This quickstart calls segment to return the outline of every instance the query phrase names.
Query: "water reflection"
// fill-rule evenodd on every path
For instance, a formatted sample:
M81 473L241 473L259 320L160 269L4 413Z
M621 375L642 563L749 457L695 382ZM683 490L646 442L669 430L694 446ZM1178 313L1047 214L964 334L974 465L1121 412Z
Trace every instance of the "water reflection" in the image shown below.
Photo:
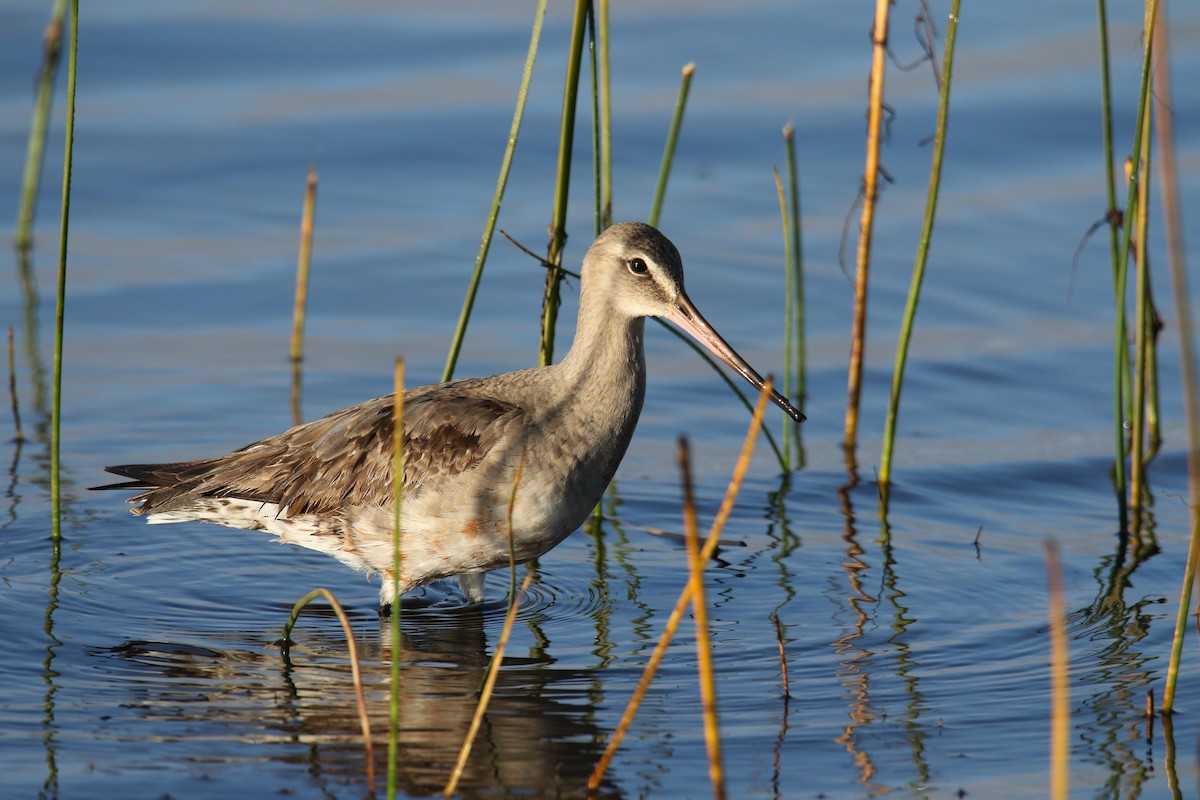
M836 741L845 747L858 771L858 782L864 786L872 796L889 791L886 786L872 782L877 770L870 756L859 744L857 729L870 724L876 718L872 706L870 689L872 652L860 645L870 619L868 608L878 600L865 592L863 582L869 566L862 558L865 552L858 542L851 491L859 482L853 459L853 450L847 450L849 480L838 492L844 523L843 541L847 544L843 565L850 591L845 601L852 613L849 631L829 644L839 658L837 678L844 691L849 719Z
M174 723L229 727L262 758L282 762L307 761L313 782L365 785L360 730L344 640L334 624L305 619L296 630L289 660L258 642L182 644L178 642L131 641L93 655L122 663L127 705L162 729L178 731ZM456 759L477 704L477 693L488 663L483 613L445 614L416 612L421 624L405 623L405 635L398 651L391 644L388 624L358 640L367 706L376 747L378 775L386 774L389 669L391 657L402 658L399 787L412 796L440 793ZM508 792L528 797L576 797L605 738L592 721L588 673L551 668L543 658L506 658L460 786L460 797ZM606 783L598 796L619 797L619 791ZM198 756L206 746L197 742Z

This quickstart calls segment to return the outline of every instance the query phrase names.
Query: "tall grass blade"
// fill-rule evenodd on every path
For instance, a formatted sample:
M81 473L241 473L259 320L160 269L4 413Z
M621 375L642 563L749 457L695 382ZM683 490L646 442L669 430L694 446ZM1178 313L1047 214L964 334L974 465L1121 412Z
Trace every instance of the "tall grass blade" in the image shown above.
M63 24L66 10L66 0L55 0L49 21L43 35L43 57L38 79L36 96L31 120L14 243L18 251L27 251L32 245L32 234L50 116L54 82L60 62Z
M878 479L882 511L886 514L889 494L891 469L897 420L906 361L930 247L938 201L948 122L948 116L957 30L959 20L960 0L952 0L945 42L937 119L924 219L898 340L885 427L880 470Z
M375 786L375 764L373 742L366 705L355 639L348 619L340 603L328 589L317 588L304 595L293 607L288 620L283 629L280 643L283 659L289 660L290 647L292 643L290 636L302 610L316 598L323 597L330 603L342 627L346 640L352 676L352 682L355 690L359 720L366 754L366 775L370 795L374 796Z
M862 194L863 201L856 261L856 273L852 328L847 407L845 419L843 446L848 451L856 447L865 347L868 279L875 207L878 196L879 160L883 114L884 69L886 64L890 0L876 0L876 10L872 32L873 54L869 93L867 142Z
M685 586L664 626L663 631L644 669L641 677L605 750L588 780L588 791L596 791L629 728L689 604L692 600L692 585L690 580ZM761 392L728 488L700 554L701 561L705 563L712 557L739 492L753 452L773 382L768 378Z
M495 190L466 294L442 376L441 381L446 382L452 379L465 334L500 211L522 122L548 0L539 0L537 7L513 117L502 160Z
M673 115L668 132L652 205L648 220L649 225L658 226L674 156L692 79L695 71L695 63L688 63L681 69L681 83Z
M72 0L70 21L67 99L60 232L53 375L50 467L52 530L53 547L58 550L61 540L61 449L63 341L69 229L71 182L73 149L78 39L78 12L79 0Z
M566 226L579 78L587 16L591 0L576 0L574 20L563 99L554 201L546 260L547 268L544 288L538 366L545 366L553 363L556 326L562 276L562 255L566 239Z

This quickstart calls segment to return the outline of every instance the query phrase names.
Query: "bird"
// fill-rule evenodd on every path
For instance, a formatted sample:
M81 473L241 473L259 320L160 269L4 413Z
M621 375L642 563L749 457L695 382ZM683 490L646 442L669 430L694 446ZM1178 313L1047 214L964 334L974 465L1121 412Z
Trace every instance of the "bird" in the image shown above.
M613 224L597 237L582 259L576 335L569 351L557 364L409 389L403 393L403 470L400 529L400 575L394 575L393 527L394 395L368 400L219 456L184 462L109 466L106 471L131 480L95 488L140 491L126 501L151 524L199 521L274 534L276 540L325 553L368 576L381 575L380 611L385 614L400 595L437 580L456 577L469 603L481 603L486 572L541 557L579 527L602 497L629 445L645 398L644 318L663 317L679 326L760 391L765 380L709 325L685 292L682 260L676 246L656 228L639 222ZM806 417L773 388L769 399L799 423Z

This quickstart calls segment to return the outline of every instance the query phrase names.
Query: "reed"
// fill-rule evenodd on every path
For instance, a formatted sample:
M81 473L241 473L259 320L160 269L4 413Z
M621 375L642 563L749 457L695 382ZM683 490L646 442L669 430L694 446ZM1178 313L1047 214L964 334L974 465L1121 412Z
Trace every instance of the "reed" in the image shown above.
M31 249L33 239L32 230L44 157L54 84L61 55L63 23L66 10L66 0L55 0L49 21L43 35L43 56L37 82L37 88L28 141L14 243L19 252Z
M293 607L288 620L283 628L280 642L281 654L285 662L290 662L291 633L303 609L316 598L323 597L330 603L342 627L346 640L359 719L366 755L366 774L369 793L373 797L375 788L375 764L373 742L366 705L355 639L348 619L340 603L328 589L317 588L304 595Z
M313 236L313 224L318 176L314 165L310 164L307 172L303 205L297 267L292 330L290 349L290 358L294 365L303 361L303 338L305 322Z
M944 50L938 109L926 204L921 233L898 339L882 448L881 462L878 480L882 514L887 512L895 435L904 373L936 216L948 124L948 115L957 29L959 17L960 0L952 0Z
M535 573L528 571L518 593L513 596L506 614L504 625L495 650L490 661L486 679L480 693L480 698L454 768L442 795L447 798L452 797L461 778L495 686L499 671L520 604L532 582Z
M1070 707L1069 702L1068 658L1065 613L1059 556L1057 545L1048 540L1045 547L1049 595L1049 615L1051 644L1050 665L1052 688L1050 779L1050 797L1054 800L1066 800L1069 794Z
M61 198L61 211L55 333L52 387L50 469L51 494L52 540L55 552L60 546L62 536L61 519L61 434L62 412L62 366L69 227L75 108L78 38L78 14L79 0L72 0L69 30L68 80L65 131L63 180Z
M875 207L878 195L879 164L883 110L884 69L886 63L890 0L876 0L876 9L872 33L873 53L869 95L867 147L863 184L861 191L863 200L856 263L856 273L848 383L848 394L843 443L844 449L851 450L856 446L865 348L868 280Z
M1178 192L1177 166L1173 133L1171 95L1165 9L1160 9L1154 23L1155 40L1158 53L1154 60L1155 114L1155 128L1158 140L1160 187L1166 233L1169 272L1171 277L1175 324L1179 336L1180 368L1187 436L1187 453L1191 533L1162 702L1164 716L1172 713L1184 638L1200 553L1200 399L1197 395L1197 363L1187 270L1182 243L1182 226ZM1171 720L1167 715L1164 719L1164 735ZM1172 751L1171 762L1170 776L1174 774ZM1168 745L1173 749L1173 738Z
M605 229L613 223L612 133L612 109L609 11L610 7L609 0L599 0L599 36L599 113L600 119L599 130L601 174L600 183L601 219L600 228Z
M398 774L400 700L401 602L399 590L403 556L402 551L402 531L401 527L404 471L404 360L402 356L397 356L394 367L392 493L393 508L392 555L392 574L383 578L392 580L393 600L389 618L392 646L392 656L390 662L389 718L387 796L390 800L396 797Z
M540 41L547 0L539 0L535 13L531 37L524 65L514 113L501 162L500 171L464 301L455 330L441 380L448 383L452 378L473 307L500 211L523 118L534 65Z
M605 228L603 218L602 175L603 171L601 138L600 81L598 62L596 20L594 4L589 4L587 20L588 24L588 48L591 82L592 139L593 193L594 219L593 236L597 237Z
M15 352L14 345L14 328L9 325L7 342L8 348L9 383L10 402L14 426L14 441L18 446L25 440L21 420L16 382Z
M1126 494L1127 481L1125 460L1124 407L1121 376L1127 359L1125 314L1128 266L1139 195L1139 182L1143 179L1140 158L1135 158L1129 174L1123 230L1117 267L1116 286L1116 310L1114 356L1114 438L1116 451L1113 474L1118 503L1118 511L1122 531L1128 530L1128 504ZM1157 0L1148 0L1146 8L1146 29L1140 87L1134 138L1131 153L1142 154L1144 126L1149 98L1152 64L1154 21L1158 5Z
M691 473L690 451L686 437L681 437L678 444L677 455L682 477L683 493L683 515L686 547L689 565L689 582L692 610L696 628L698 678L710 779L715 800L722 800L726 796L716 701L715 683L704 582L704 561L700 559L695 502Z
M692 585L690 580L684 587L666 623L654 650L606 748L589 778L587 786L590 791L596 791L629 728L688 606L692 601ZM723 500L699 556L702 563L707 563L716 549L722 531L728 519L748 468L773 382L768 378L759 397L737 462Z
M661 162L648 222L652 226L658 226L667 186L680 131L691 83L695 70L695 64L690 62L681 69L681 83L667 137Z
M1149 311L1152 300L1149 295L1148 231L1148 204L1150 149L1150 108L1147 104L1142 121L1141 151L1138 155L1141 178L1137 186L1139 195L1136 206L1136 219L1128 221L1136 228L1133 244L1135 301L1135 340L1131 413L1129 418L1130 432L1129 459L1129 503L1132 531L1139 531L1141 527L1141 512L1145 487L1145 457L1144 444L1147 420L1147 379L1149 347Z
M547 366L553 362L555 335L562 277L562 255L566 239L566 219L568 203L579 78L587 15L591 0L576 0L575 11L564 92L555 188L550 235L545 262L547 266L543 298L538 366Z
M782 209L786 270L785 287L787 296L785 302L785 354L783 392L803 413L807 393L805 371L806 353L804 315L803 262L799 184L795 146L795 127L790 122L783 127L788 185L786 206L790 213ZM784 451L788 471L804 468L804 455L800 435L801 427L785 415L783 422ZM782 207L785 203L777 174L776 179ZM793 438L796 446L796 458L792 459L790 450Z

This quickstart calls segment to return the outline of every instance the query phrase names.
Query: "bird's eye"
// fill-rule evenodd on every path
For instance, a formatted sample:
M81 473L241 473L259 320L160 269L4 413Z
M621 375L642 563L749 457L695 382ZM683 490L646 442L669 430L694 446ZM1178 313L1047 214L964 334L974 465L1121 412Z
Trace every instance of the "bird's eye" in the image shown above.
M645 261L641 258L633 258L627 262L628 269L633 274L639 276L644 276L648 274L649 270Z

